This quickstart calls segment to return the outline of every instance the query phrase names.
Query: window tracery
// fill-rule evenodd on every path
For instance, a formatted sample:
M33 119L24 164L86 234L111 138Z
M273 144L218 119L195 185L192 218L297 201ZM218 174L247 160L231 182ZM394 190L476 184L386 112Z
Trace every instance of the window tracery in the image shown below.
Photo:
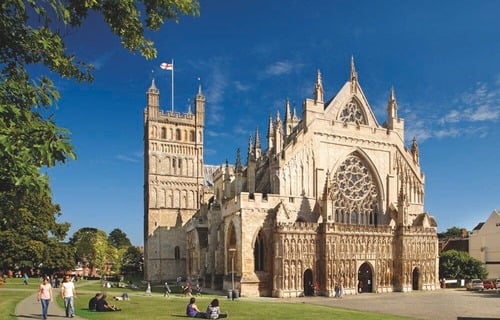
M346 159L340 166L332 179L330 199L333 203L335 210L335 221L341 223L372 225L376 223L379 198L379 192L371 172L358 155L349 155Z
M343 109L339 115L339 119L344 123L366 124L367 124L367 122L363 111L359 105L355 102L354 101L350 101Z

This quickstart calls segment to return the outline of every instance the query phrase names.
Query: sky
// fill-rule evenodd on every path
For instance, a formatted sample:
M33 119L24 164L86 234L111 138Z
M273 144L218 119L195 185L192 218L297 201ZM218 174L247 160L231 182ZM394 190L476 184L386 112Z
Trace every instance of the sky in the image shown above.
M99 16L91 14L80 29L67 31L65 37L69 52L95 65L95 81L89 85L54 78L62 96L54 113L57 124L70 130L78 159L45 171L50 177L54 200L63 209L58 221L71 223L70 236L81 227L96 227L108 233L117 227L125 232L134 245L143 245L143 112L146 105L146 92L153 77L160 92L161 109L171 110L171 73L159 67L162 62L174 62L174 110L184 114L192 103L200 82L206 97L205 164L219 165L228 161L234 164L238 147L245 156L249 137L259 128L261 138L265 137L269 116L283 113L287 97L300 115L303 100L312 96L317 70L321 70L326 101L335 95L348 79L350 59L354 57L359 82L380 124L386 120L386 109L390 88L394 87L399 108L398 115L405 119L407 146L415 136L420 148L421 167L425 175L425 211L437 218L439 233L455 226L470 230L500 207L500 19L500 1L339 1L335 0L297 1L232 0L201 1L200 17L182 16L178 23L169 20L158 33L147 33L155 41L159 58L147 60L122 48L119 39L112 35Z

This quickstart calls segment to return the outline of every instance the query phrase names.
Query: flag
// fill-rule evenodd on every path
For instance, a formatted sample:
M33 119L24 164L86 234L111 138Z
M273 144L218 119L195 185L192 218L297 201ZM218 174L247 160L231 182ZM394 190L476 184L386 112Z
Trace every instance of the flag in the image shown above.
M165 70L173 70L174 66L173 63L168 63L164 62L160 64L160 68L164 69Z

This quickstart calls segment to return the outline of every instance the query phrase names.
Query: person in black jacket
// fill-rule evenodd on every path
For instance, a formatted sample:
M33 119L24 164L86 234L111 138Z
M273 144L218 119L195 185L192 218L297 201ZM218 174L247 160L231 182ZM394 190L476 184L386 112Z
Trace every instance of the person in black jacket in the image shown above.
M101 312L116 311L120 311L122 310L114 306L109 305L105 299L107 295L103 295L100 299L97 300L96 311Z
M89 301L88 307L89 311L97 311L97 304L98 300L102 298L102 294L100 293L96 293L96 295L92 298Z

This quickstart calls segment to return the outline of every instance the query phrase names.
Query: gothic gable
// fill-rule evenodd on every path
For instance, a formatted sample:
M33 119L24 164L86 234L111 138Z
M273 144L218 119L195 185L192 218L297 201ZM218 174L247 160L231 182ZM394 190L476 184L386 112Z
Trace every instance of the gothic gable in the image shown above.
M379 127L379 125L371 108L361 88L357 82L353 84L351 81L347 81L335 97L325 106L325 110L324 112L325 116L336 122L347 124L364 125L364 126Z

